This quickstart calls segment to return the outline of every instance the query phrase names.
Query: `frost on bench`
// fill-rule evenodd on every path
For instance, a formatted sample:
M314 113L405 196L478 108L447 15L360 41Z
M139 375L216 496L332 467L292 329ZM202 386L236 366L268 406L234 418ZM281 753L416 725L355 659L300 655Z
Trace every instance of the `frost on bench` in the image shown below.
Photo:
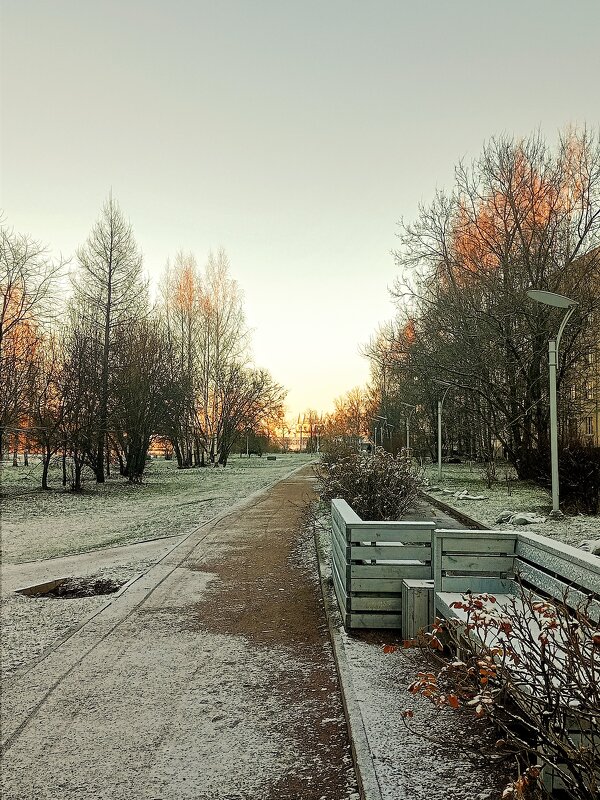
M433 552L436 613L447 620L446 631L459 653L457 664L465 664L479 684L471 700L482 715L488 714L508 732L515 725L527 732L535 754L544 763L543 780L551 792L566 786L574 797L594 797L600 785L600 734L597 723L600 710L600 558L536 535L523 533L435 531Z

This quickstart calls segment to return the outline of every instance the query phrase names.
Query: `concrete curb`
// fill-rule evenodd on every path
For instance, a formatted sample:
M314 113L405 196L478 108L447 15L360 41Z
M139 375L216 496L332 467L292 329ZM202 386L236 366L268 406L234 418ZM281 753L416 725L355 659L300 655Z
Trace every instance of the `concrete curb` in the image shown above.
M373 758L360 706L355 692L350 665L345 651L343 637L335 621L337 609L331 598L327 581L323 574L326 558L319 541L317 530L314 537L322 596L331 640L334 653L343 704L360 794L362 800L382 800L382 793L373 762Z
M424 492L419 492L420 496L437 508L465 525L469 528L477 530L489 530L490 527L472 518L460 511L448 505L436 498Z

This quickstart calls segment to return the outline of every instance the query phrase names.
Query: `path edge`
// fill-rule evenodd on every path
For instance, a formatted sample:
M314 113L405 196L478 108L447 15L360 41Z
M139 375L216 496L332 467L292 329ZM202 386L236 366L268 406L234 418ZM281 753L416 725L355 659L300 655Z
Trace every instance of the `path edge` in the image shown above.
M382 800L382 793L376 773L360 706L355 693L351 671L342 636L334 621L335 608L329 591L328 582L323 569L327 562L324 550L319 540L318 529L314 527L314 543L316 552L321 592L331 640L342 699L343 708L350 740L351 748L361 800Z

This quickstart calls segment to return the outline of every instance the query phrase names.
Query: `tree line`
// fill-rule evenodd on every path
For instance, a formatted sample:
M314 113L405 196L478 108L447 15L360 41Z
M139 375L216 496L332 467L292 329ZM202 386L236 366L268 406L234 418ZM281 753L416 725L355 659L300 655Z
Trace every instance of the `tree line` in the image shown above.
M130 223L111 194L84 244L79 248L68 280L65 261L50 259L40 244L2 224L0 236L0 287L3 295L0 316L0 444L3 455L11 444L36 450L43 457L42 487L48 489L48 473L52 458L63 458L63 482L80 491L84 466L91 467L98 483L103 483L113 464L131 481L141 480L152 440L160 436L175 455L179 468L217 464L225 465L236 439L246 430L254 430L281 415L285 391L267 371L252 366L249 334L244 315L242 295L224 250L209 254L206 265L200 270L193 254L179 253L164 269L157 300L151 305L148 282L143 273L143 260Z
M564 295L578 302L577 308L563 335L558 370L560 438L563 446L578 436L574 419L600 392L598 367L600 328L600 132L581 129L561 133L557 147L551 149L539 132L524 139L502 136L489 140L476 160L456 166L454 185L449 191L438 191L430 203L421 205L415 221L399 221L399 246L392 252L399 272L392 293L398 307L395 319L381 325L364 350L371 366L371 380L365 394L362 432L379 424L384 445L397 448L406 443L406 421L411 422L411 447L424 456L436 454L437 404L445 396L443 423L445 453L457 452L486 460L499 448L521 478L538 478L549 461L548 340L556 334L564 311L534 302L525 295L530 287ZM357 398L347 397L346 407L355 430Z

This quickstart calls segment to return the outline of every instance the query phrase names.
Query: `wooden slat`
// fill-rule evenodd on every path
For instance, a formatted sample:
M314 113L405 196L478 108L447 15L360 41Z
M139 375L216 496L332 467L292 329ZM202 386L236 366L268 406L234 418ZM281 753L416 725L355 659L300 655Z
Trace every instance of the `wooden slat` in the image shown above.
M339 577L339 579L346 592L349 592L348 568L346 562L340 555L338 550L334 547L332 547L332 565L335 564Z
M348 596L345 591L335 564L332 564L332 573L334 590L338 601L338 605L341 611L345 612L349 610Z
M565 598L568 605L574 609L584 605L589 599L590 595L569 587L567 583L550 575L526 562L516 559L516 570L521 579L531 584L540 591L558 600ZM596 622L600 621L600 600L593 599L588 608L588 615Z
M332 518L332 535L333 535L343 541L346 541L346 529L340 527L338 523Z
M491 556L487 554L473 554L469 555L442 555L442 570L450 570L464 572L468 573L473 572L486 572L484 571L509 573L513 571L514 556Z
M470 591L474 594L481 593L493 593L512 594L515 583L509 579L502 579L491 577L467 576L442 576L439 586L436 586L436 591L449 592L463 592Z
M351 612L360 611L392 611L401 612L402 606L402 599L400 595L380 596L373 596L353 595L349 598Z
M520 553L523 545L527 544L532 546L539 550L543 550L552 553L558 554L563 561L569 562L586 568L594 575L600 576L600 559L592 554L566 544L552 540L547 537L530 533L523 533L519 532L517 535L518 539L517 552Z
M400 546L396 547L387 545L389 546L352 546L350 556L352 561L361 560L423 560L430 560L430 548L415 546Z
M395 530L386 531L377 528L369 529L362 527L358 529L354 526L349 526L348 531L349 531L348 538L351 543L359 543L364 541L383 542L396 542L404 544L415 544L419 543L430 544L431 540L431 532L428 530L422 530L406 529L401 531Z
M450 540L444 537L441 541L443 541L443 553L466 553L513 554L515 551L515 539L505 539L499 540L486 537L481 537L480 539L454 538Z
M396 530L400 531L409 529L420 530L426 530L433 531L435 528L435 523L432 521L365 521L358 519L354 521L350 520L347 521L353 528L360 529L378 529L382 531L389 531Z
M353 613L348 615L346 625L347 629L401 629L401 614L383 614Z
M432 576L431 564L405 565L392 565L378 564L372 565L364 564L352 564L350 568L350 574L352 581L357 578L386 579L400 579L404 578L425 579L430 579Z
M555 573L564 578L566 582L579 585L583 588L600 595L600 567L596 570L591 567L597 567L582 560L578 562L573 559L566 560L563 556L560 546L552 547L540 547L537 542L520 539L517 546L517 552L520 557L532 562L542 569Z
M402 591L402 582L405 577L412 577L414 576L404 575L396 579L370 579L358 578L352 580L352 592L375 593L396 593L400 595Z
M345 541L336 536L332 536L331 543L332 548L335 548L339 553L341 558L345 561L349 561L350 549Z

